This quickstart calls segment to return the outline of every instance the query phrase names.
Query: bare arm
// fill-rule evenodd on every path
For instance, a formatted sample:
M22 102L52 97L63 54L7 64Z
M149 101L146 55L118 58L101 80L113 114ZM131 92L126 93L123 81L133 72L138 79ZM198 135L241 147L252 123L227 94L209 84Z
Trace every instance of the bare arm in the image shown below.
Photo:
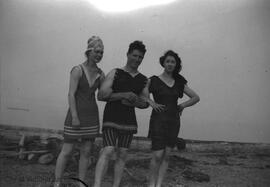
M149 88L148 90L149 86L149 81L147 81L147 82L139 97L138 96L138 101L137 99L135 107L141 108L142 109L147 108L149 107L149 103L143 99L145 98L149 98Z
M81 76L82 71L78 68L80 67L76 67L74 68L73 68L70 74L69 90L68 95L68 101L71 114L72 118L72 125L74 125L76 126L80 124L77 112L76 106L75 95L78 85L79 80Z
M135 98L136 100L137 95L131 92L127 92L113 93L112 87L116 70L115 69L108 73L99 90L98 95L98 100L103 101L112 101L126 99L130 101L130 102L134 102Z
M197 93L190 88L186 85L185 84L184 90L184 94L186 94L190 99L178 105L179 110L180 114L182 113L183 109L194 105L200 101L200 98Z
M109 98L112 92L112 86L114 78L115 72L115 70L113 70L107 74L102 83L98 92L97 96L98 100L103 101L107 101Z
M105 79L105 75L103 71L102 70L99 80L100 78L100 82L98 87L100 90L102 83L103 83Z
M122 99L122 103L126 105L136 107L142 109L148 108L149 104L147 100L149 98L148 83L148 81L141 93L137 98L136 96L136 100L133 103L129 102L128 101L124 99L123 101Z

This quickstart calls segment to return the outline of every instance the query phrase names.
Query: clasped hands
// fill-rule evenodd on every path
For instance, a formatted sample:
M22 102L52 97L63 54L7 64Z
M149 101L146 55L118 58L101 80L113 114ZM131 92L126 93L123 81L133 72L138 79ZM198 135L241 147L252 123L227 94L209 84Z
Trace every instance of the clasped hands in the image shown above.
M128 106L134 107L136 105L136 101L137 102L140 100L139 95L138 97L135 93L131 92L126 92L122 93L122 98L121 103Z

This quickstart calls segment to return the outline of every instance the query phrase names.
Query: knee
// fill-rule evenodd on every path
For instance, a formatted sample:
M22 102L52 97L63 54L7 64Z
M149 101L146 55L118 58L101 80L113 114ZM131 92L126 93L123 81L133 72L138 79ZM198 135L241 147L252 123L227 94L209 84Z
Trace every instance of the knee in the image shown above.
M157 162L158 163L162 162L165 157L165 154L163 150L162 152L154 153L153 156L153 161Z
M67 159L71 157L71 152L73 151L66 151L62 150L60 154L60 157Z
M153 161L157 163L160 163L163 159L163 157L159 155L154 155L153 157Z
M126 161L127 157L127 151L125 150L119 150L117 156L117 158L121 160Z
M170 155L172 148L167 147L164 153L163 158L164 156L163 160L167 162L169 162Z
M114 151L114 147L108 146L110 147L104 147L100 154L100 158L107 159L108 159L113 155Z
M90 157L91 153L91 149L89 148L84 148L86 149L81 150L81 156L89 158L87 157Z
M166 163L167 162L169 161L169 154L165 153L163 159Z

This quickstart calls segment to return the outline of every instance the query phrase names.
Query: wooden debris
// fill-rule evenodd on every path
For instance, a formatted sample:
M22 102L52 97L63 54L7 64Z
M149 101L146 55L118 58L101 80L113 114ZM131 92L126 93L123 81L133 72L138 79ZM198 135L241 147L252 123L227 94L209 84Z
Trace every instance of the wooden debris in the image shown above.
M54 137L50 137L46 139L41 139L40 136L34 135L36 136L29 136L31 135L26 136L24 133L20 133L21 136L17 144L7 144L6 146L4 141L1 142L3 143L0 147L1 148L1 152L0 156L11 157L17 157L22 160L27 160L33 162L37 162L41 164L48 164L54 161L55 159L58 155L61 150L61 146L62 140L59 139Z
M7 156L12 156L10 157L15 156L19 156L24 155L24 158L26 158L28 154L44 154L49 152L49 150L40 150L36 151L22 151L18 152L14 151L1 151L1 154Z
M23 133L22 136L19 142L19 147L20 147L18 156L20 160L21 159L24 159L26 155L21 152L24 152L25 150L24 143L25 139L25 135Z

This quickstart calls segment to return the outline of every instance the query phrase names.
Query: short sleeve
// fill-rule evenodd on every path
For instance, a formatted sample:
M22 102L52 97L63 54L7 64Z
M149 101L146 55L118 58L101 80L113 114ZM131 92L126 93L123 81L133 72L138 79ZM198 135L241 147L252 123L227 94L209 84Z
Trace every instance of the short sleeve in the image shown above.
M180 84L186 85L188 81L181 75L179 75L179 78L178 76Z
M152 76L148 79L150 79L149 89L149 93L151 93L155 92L155 85L154 87L155 81L154 82L155 78L156 77Z

